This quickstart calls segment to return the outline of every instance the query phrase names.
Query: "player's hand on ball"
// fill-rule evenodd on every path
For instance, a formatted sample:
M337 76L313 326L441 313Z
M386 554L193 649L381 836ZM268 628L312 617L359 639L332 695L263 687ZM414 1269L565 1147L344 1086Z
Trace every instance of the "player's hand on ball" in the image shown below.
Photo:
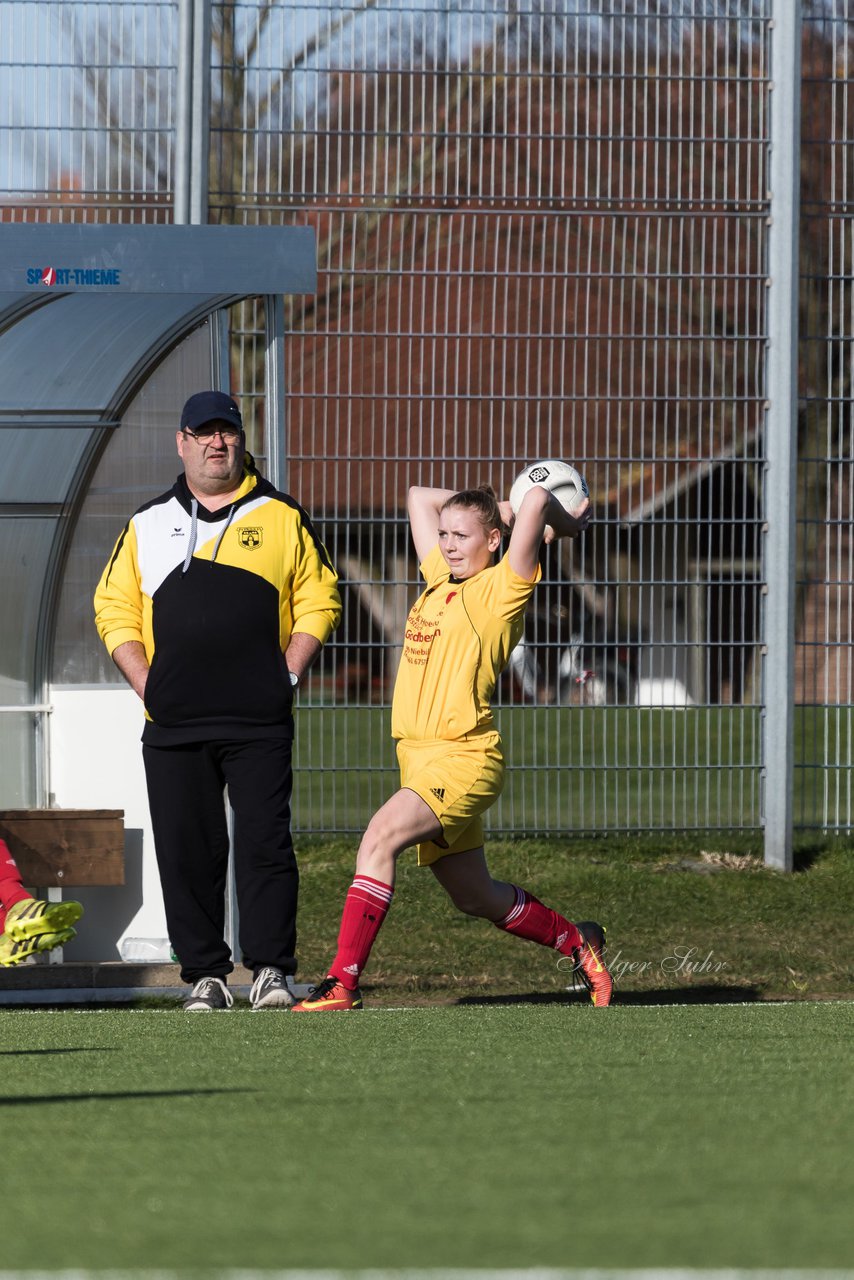
M588 525L592 514L589 498L585 497L582 503L577 504L571 512L563 506L557 496L553 494L549 512L549 520L544 533L544 542L549 543L561 537L575 537L584 532Z
M513 511L518 511L525 494L534 486L539 486L548 490L551 496L547 523L543 539L545 543L550 543L559 537L574 537L586 530L591 514L588 487L581 473L572 465L559 459L550 459L528 465L517 477L510 491L509 504Z

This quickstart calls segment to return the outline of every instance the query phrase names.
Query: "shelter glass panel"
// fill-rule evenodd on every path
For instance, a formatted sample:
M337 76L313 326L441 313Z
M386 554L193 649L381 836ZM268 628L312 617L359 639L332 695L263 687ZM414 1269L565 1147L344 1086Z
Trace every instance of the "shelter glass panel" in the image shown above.
M174 442L183 402L192 392L211 386L211 348L210 325L206 322L179 344L154 371L130 402L118 428L113 429L88 491L73 536L65 570L59 606L51 677L54 684L122 684L122 677L106 653L94 627L92 599L94 590L119 534L136 509L169 488L181 469Z
M44 413L71 414L103 409L112 404L137 371L141 352L152 352L160 342L168 342L169 331L185 319L192 300L180 295L145 295L111 296L78 293L60 297L22 318L3 336L3 379L0 385L0 409Z
M33 705L37 692L34 685L34 661L42 609L44 587L57 532L57 520L8 515L8 511L0 516L0 666L0 708ZM27 807L37 803L36 732L41 713L29 711L0 710L0 806Z
M29 808L36 804L34 725L37 717L32 713L0 713L0 808Z
M0 704L25 704L33 701L34 657L41 611L43 592L57 529L58 519L5 515L0 515L0 565L2 569L2 608L0 612Z
M0 474L0 503L64 502L69 493L73 479L90 440L93 424L80 428L39 428L25 422L0 425L0 456L4 459Z

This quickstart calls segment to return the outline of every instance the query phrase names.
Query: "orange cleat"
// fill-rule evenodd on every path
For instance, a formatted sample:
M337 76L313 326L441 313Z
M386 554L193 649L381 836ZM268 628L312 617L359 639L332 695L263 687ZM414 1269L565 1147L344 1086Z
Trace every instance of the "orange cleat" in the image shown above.
M362 998L359 989L347 989L336 976L330 974L323 981L313 988L307 997L293 1005L291 1009L291 1013L306 1012L347 1011L362 1008Z
M593 1005L598 1008L606 1007L610 1004L613 988L613 980L604 963L603 956L605 949L605 929L596 922L582 922L576 924L583 937L583 945L572 952L575 965L575 974L590 993Z

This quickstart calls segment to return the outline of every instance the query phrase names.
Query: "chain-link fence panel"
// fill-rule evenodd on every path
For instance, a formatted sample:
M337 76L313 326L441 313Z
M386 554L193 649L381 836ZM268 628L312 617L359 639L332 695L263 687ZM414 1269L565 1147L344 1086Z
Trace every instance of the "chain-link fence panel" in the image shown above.
M318 235L318 294L286 301L287 486L316 519L342 575L346 618L301 697L297 818L312 830L355 831L396 784L387 713L407 609L419 585L403 509L408 485L489 482L504 493L525 462L559 456L577 463L589 480L596 519L583 539L548 552L525 632L496 693L511 770L491 826L504 831L754 829L762 823L762 629L771 50L775 0L604 0L475 4L213 3L209 170L210 222L311 223ZM804 16L797 610L796 823L842 830L850 824L852 145L850 0L812 0ZM176 188L181 4L148 0L23 3L0 3L7 124L0 126L4 218L168 221ZM231 384L242 400L255 454L265 461L263 307L248 301L230 315Z

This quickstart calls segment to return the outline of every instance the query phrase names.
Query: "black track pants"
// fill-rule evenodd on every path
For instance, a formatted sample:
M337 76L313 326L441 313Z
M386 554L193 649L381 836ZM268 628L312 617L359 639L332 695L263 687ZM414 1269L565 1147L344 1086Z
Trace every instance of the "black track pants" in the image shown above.
M225 976L234 969L224 935L228 837L223 792L227 784L234 816L235 878L240 918L240 943L244 962L251 970L273 964L289 975L296 971L296 917L298 893L298 870L290 833L290 803L292 784L291 741L263 739L246 741L218 741L163 748L142 745L154 837L170 940L180 961L183 981L193 983L202 976Z

